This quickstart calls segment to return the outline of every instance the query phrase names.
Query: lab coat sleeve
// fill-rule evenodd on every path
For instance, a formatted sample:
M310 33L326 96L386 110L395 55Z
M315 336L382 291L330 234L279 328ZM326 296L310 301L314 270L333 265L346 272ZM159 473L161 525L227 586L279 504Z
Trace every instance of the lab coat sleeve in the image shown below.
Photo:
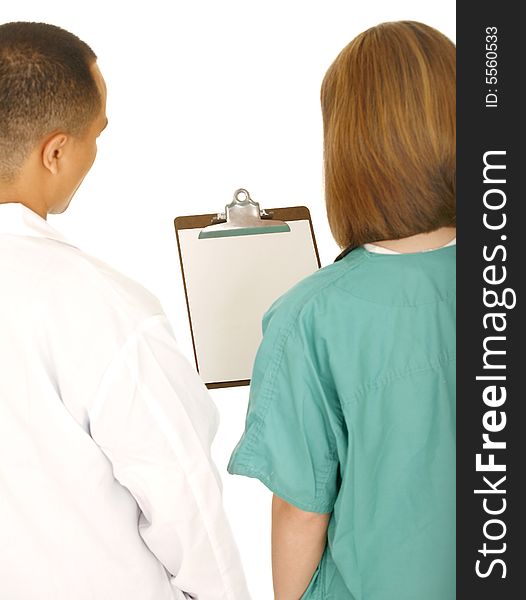
M211 459L210 447L218 426L218 415L205 387L195 370L178 350L170 325L163 314L148 319L131 335L105 373L95 401L90 411L90 433L112 464L115 478L132 493L140 509L138 528L144 542L168 571L177 598L176 588L199 600L245 600L249 598L238 553L222 505L220 477Z

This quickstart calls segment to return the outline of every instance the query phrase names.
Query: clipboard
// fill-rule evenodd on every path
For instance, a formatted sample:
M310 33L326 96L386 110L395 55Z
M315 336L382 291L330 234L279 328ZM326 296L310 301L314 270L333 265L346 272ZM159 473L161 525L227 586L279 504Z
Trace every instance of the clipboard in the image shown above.
M261 323L263 315L273 302L302 279L319 269L321 265L309 210L303 206L262 210L245 189L239 189L234 194L234 200L226 206L224 213L175 217L174 222L196 366L208 389L249 385L254 359L262 338Z

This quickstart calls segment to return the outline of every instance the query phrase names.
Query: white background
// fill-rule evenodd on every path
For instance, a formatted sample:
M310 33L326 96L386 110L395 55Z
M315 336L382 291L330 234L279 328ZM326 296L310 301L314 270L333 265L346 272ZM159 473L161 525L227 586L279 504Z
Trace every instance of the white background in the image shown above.
M246 187L262 207L306 205L311 209L322 265L329 264L338 253L326 222L322 186L322 131L318 92L324 73L339 51L359 32L382 21L409 19L431 24L455 41L455 1L449 0L432 1L384 0L357 2L338 0L239 0L135 1L1 0L0 22L19 20L43 21L67 28L93 47L107 83L109 127L99 141L99 157L65 215L49 217L50 223L80 247L145 285L160 298L186 355L194 360L173 226L175 216L221 211L237 187ZM259 482L225 474L228 458L242 431L248 396L248 387L212 391L212 396L221 411L222 422L214 446L215 459L224 475L225 504L241 550L253 600L267 600L272 597L270 562L270 495Z

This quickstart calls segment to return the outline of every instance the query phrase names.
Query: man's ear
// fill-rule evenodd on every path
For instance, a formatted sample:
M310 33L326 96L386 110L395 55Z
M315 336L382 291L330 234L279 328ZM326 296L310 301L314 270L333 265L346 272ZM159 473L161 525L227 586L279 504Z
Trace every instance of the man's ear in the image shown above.
M65 147L69 139L67 135L63 133L58 133L54 135L44 144L42 152L42 164L50 173L54 175L58 174L60 166L60 162L63 156Z

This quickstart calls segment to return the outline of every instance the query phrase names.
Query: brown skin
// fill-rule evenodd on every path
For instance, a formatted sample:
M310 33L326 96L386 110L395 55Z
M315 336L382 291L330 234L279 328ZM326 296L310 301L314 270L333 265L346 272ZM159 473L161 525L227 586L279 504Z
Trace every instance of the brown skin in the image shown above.
M91 69L102 99L100 112L87 129L80 135L74 136L64 131L52 132L39 141L24 163L16 180L8 184L0 183L0 203L21 203L45 219L49 213L56 214L64 212L93 164L97 153L97 138L107 125L106 108L106 86L98 65L94 63Z

